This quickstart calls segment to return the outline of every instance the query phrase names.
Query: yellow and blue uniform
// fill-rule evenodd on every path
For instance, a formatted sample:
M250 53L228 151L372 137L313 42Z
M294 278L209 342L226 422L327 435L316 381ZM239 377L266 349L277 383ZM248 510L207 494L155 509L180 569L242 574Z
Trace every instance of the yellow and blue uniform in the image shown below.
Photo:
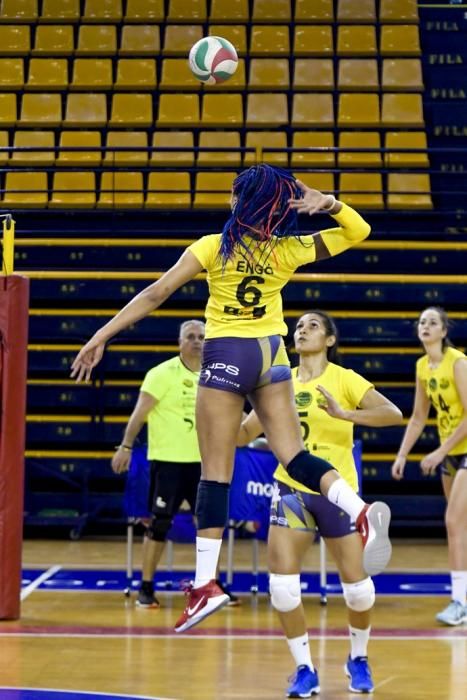
M466 355L459 350L448 346L444 351L442 360L436 368L430 368L428 355L425 355L418 360L416 366L416 374L436 412L437 427L441 445L454 432L464 416L464 409L456 385L454 375L454 365L458 360L466 359ZM452 467L456 468L456 461L449 458L467 455L467 438L465 438L449 451L448 458L443 466L442 471L447 474L453 475ZM462 466L467 469L467 458Z
M352 370L344 368L333 363L329 363L321 375L306 382L300 381L297 367L292 372L295 400L302 428L302 435L307 449L313 454L330 462L356 492L358 488L358 478L352 451L353 445L353 423L329 416L320 406L326 401L316 386L321 385L328 390L345 410L356 410L366 393L374 388L373 384ZM336 537L348 534L354 530L347 515L321 495L309 489L291 478L283 466L279 465L274 474L277 483L276 494L271 507L271 524L306 530L318 527L323 536Z
M202 237L188 248L207 271L209 298L206 309L206 335L200 384L245 395L261 386L290 378L289 363L281 336L288 334L283 315L281 291L299 266L316 261L316 234L297 237L274 238L265 242L259 242L252 238L244 237L247 250L238 244L232 257L225 264L220 254L222 233ZM333 217L340 226L322 231L320 235L330 255L337 255L368 236L371 228L356 211L343 204L341 211Z

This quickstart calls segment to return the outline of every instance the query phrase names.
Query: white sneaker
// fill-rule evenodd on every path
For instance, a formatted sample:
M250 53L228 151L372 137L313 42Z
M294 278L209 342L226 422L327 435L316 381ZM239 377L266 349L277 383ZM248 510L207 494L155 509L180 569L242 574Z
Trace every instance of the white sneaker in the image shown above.
M463 606L459 601L451 601L445 609L436 615L436 620L444 624L455 626L459 625L467 621L467 606Z
M390 560L392 552L392 547L390 542L388 533L391 516L390 508L384 502L376 502L370 505L366 505L358 517L356 523L356 527L361 535L364 547L363 556L363 565L364 569L369 576L373 576L382 572L386 567Z

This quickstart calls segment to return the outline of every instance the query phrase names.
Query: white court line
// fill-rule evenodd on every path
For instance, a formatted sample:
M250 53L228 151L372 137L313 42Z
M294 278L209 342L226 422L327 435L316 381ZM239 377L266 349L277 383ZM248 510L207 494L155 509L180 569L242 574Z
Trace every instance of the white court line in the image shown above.
M238 635L234 634L222 635L200 635L192 636L186 635L182 636L178 633L166 634L95 634L66 632L68 633L42 632L27 633L23 632L0 632L0 638L61 638L108 639L118 639L124 641L128 639L146 640L161 639L181 639L199 642L206 639L210 640L243 641L254 641L258 640L283 642L284 636L279 634L263 635ZM465 642L467 637L458 635L437 635L426 634L422 635L402 635L382 637L371 637L372 643L383 641L454 641ZM342 635L325 635L324 640L340 641L348 639ZM319 640L321 636L310 634L310 640Z
M62 567L59 565L55 565L50 568L35 579L21 591L20 600L23 601L35 590L45 581L55 575Z

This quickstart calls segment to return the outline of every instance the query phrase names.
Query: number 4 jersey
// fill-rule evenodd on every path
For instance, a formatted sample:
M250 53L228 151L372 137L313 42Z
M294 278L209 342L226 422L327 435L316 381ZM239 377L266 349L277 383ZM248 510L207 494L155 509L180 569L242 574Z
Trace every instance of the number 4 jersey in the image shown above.
M260 242L247 236L243 237L248 250L238 246L233 257L224 267L220 254L221 234L206 235L188 248L206 270L210 295L206 309L206 338L233 337L256 338L279 334L287 335L287 327L283 318L281 291L299 266L316 261L315 234L298 237L274 238L270 241ZM367 237L371 228L358 213L344 204L340 212L333 217L340 227L320 231L322 239L331 256L337 255Z
M463 417L463 406L455 384L454 375L454 365L457 360L467 358L462 352L452 347L446 347L441 363L434 369L430 368L427 354L418 360L416 366L416 373L430 401L435 408L439 436L442 443L453 433ZM449 453L450 455L467 454L467 437L454 447Z

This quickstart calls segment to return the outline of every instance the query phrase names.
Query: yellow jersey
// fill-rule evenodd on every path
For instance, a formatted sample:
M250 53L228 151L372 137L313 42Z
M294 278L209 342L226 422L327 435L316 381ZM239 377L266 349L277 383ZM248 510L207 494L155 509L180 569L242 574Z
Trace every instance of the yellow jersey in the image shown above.
M187 368L181 360L180 355L162 363L148 371L141 386L140 391L148 393L156 399L158 403L149 413L147 422L148 432L148 459L155 460L187 463L200 461L200 455L195 422L195 410L196 396L199 378L199 372L194 372Z
M251 254L237 246L234 256L224 266L220 256L221 234L213 234L202 237L188 248L207 272L209 295L206 311L206 338L229 337L256 338L279 334L286 335L288 330L283 318L281 291L299 266L316 261L316 249L313 234L299 237L276 238L269 242L260 243L249 237L243 237ZM367 237L371 228L358 213L344 204L340 212L333 217L341 226L320 232L324 242L331 255L335 255Z
M296 406L300 420L305 447L311 453L328 461L350 485L354 490L358 492L358 478L352 452L354 423L332 417L318 406L326 402L316 385L321 385L328 390L345 410L355 410L369 389L373 389L374 385L352 370L345 368L330 362L321 375L306 382L301 382L298 377L298 368L292 369L292 375ZM274 474L275 478L293 488L310 493L315 493L290 477L284 467L280 463Z
M466 359L466 355L459 350L448 346L444 352L442 362L434 369L430 369L428 356L424 355L416 362L416 374L422 384L427 395L436 412L437 428L441 444L454 432L464 416L464 409L455 384L454 375L454 366L457 360ZM452 455L467 454L467 437L448 452Z

